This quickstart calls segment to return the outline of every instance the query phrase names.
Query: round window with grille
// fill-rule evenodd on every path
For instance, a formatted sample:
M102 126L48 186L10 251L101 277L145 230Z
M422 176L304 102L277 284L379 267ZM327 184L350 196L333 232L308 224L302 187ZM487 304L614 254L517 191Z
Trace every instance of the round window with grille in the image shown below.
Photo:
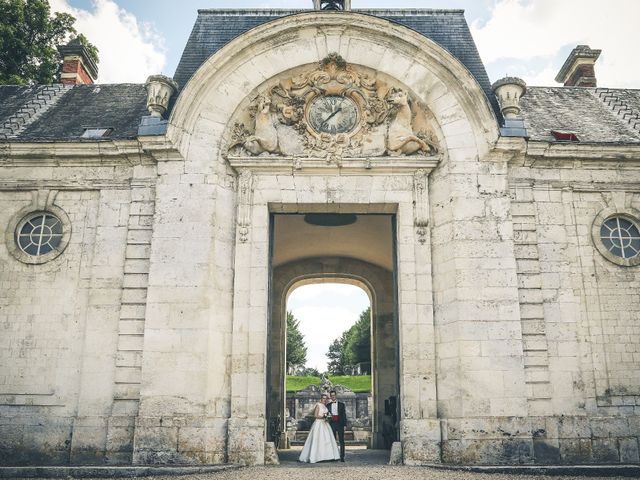
M640 252L640 232L637 225L628 219L621 217L614 217L606 220L602 225L600 231L600 236L603 243L607 250L615 256L627 259L636 257Z
M48 212L39 212L26 217L20 224L17 233L17 242L21 251L28 255L37 257L45 255L53 251L58 250L62 242L63 234L63 225L60 219Z
M612 262L622 266L635 266L640 264L640 222L634 208L629 211L613 211L613 209L606 209L597 216L593 224L592 235L595 247L605 258Z

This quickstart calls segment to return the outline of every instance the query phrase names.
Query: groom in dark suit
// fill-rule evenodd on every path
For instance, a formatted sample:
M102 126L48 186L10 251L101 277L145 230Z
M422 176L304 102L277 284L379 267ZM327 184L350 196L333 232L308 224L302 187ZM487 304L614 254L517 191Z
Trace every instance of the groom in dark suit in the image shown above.
M345 403L337 401L336 391L333 390L329 392L331 401L326 405L332 418L330 425L335 435L337 432L340 446L340 461L345 462L345 433L347 422Z

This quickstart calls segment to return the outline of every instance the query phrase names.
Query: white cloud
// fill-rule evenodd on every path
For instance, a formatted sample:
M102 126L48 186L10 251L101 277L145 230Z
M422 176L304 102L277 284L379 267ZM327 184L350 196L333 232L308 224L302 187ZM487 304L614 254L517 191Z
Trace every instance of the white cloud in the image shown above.
M94 0L94 10L90 11L74 8L69 5L67 0L50 0L52 11L71 13L76 19L75 27L77 31L84 34L99 50L99 83L143 83L149 75L161 73L166 63L166 56L163 38L153 30L152 26L139 21L134 15L121 8L112 0Z
M640 14L640 2L636 0L611 0L605 4L602 0L496 0L491 17L486 23L472 25L472 31L482 57L491 72L491 64L502 59L519 59L526 63L537 56L544 61L546 71L538 71L523 79L531 84L559 85L552 81L565 59L558 56L563 47L574 47L578 44L586 44L595 49L602 49L603 53L596 65L596 75L600 86L617 87L638 87L640 83L640 67L636 61L636 24ZM548 66L551 61L554 66Z
M288 302L293 303L315 301L325 301L333 296L353 298L356 299L366 297L366 293L360 288L353 285L345 284L325 283L304 285L295 289L291 294Z
M326 353L330 344L357 321L361 312L369 306L369 300L364 291L357 287L351 285L337 284L314 284L300 287L293 291L289 298L287 307L300 322L300 330L303 335L308 349L307 354L307 366L316 368L322 372L326 370Z

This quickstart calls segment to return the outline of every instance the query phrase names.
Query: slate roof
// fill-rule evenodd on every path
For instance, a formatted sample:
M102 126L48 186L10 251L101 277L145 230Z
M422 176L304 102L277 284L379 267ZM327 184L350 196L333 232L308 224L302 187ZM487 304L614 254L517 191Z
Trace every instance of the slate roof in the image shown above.
M358 13L383 18L410 28L441 45L462 63L477 80L491 104L498 119L502 118L495 96L492 91L490 82L465 19L463 10L401 9L368 9L354 11ZM198 11L198 16L173 78L180 87L184 87L193 74L209 57L235 38L255 27L288 15L293 15L313 10L285 10L281 9L261 10L234 10L211 9Z
M0 141L97 141L81 138L85 128L114 128L113 132L103 140L136 138L141 118L147 116L145 87L141 84L70 85L39 85L41 86L0 86ZM554 141L551 130L576 133L581 143L597 143L640 144L640 90L573 87L527 87L527 91L521 100L522 112L530 140ZM497 103L484 68L461 10L420 10L359 10L360 13L375 15L407 26L439 43L461 61L475 77L496 109ZM251 28L282 16L302 12L287 10L201 10L174 77L182 87L206 59L231 40Z
M527 87L527 91L521 99L522 114L531 140L554 141L551 130L575 133L581 143L640 143L640 90L573 87Z
M27 99L37 94L39 90L43 88L42 86L20 86L8 85L0 88L0 120L9 118L16 114L22 106L26 103Z
M59 85L26 87L18 86L0 86L0 129L9 122L13 122L16 115L22 115L24 125L19 131L17 137L4 129L5 135L11 141L95 141L95 139L80 139L86 128L113 128L113 132L103 140L136 138L141 117L147 115L145 86L141 84L99 84L66 86ZM53 89L58 89L58 94L42 95ZM20 110L28 112L26 120Z

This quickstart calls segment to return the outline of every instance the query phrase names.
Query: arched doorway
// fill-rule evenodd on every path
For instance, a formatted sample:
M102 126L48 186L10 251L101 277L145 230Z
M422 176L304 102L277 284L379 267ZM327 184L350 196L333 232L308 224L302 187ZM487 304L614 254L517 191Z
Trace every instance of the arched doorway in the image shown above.
M356 213L364 219L379 213L397 218L395 271L390 286L397 286L396 340L401 345L396 377L401 395L401 448L405 464L433 463L442 460L447 418L464 419L486 392L468 387L470 375L462 362L464 353L473 364L484 365L483 378L488 378L503 359L481 358L481 350L465 350L467 332L477 327L475 293L492 279L492 275L477 276L478 255L511 249L508 234L477 221L475 211L508 215L508 195L497 198L490 191L495 180L498 193L503 187L508 150L497 144L498 131L495 117L477 80L445 48L413 31L386 20L354 13L338 16L314 11L267 23L233 40L203 64L182 91L171 116L166 136L173 148L161 143L151 146L163 163L156 203L153 244L163 246L152 253L145 332L145 359L134 458L144 460L177 451L173 435L157 442L155 420L165 411L192 412L194 425L206 424L219 441L206 452L231 463L264 464L270 363L274 298L274 271L277 266L270 252L270 217L277 214ZM228 154L248 127L254 131L253 111L279 108L271 93L280 86L291 87L299 75L334 66L349 69L362 78L376 79L376 104L390 98L399 106L404 93L421 112L422 123L432 128L439 151L428 155L386 155L368 143L366 155L348 151L338 139L324 155L316 155L313 143L285 142L280 153L268 150L255 155ZM191 362L191 351L169 352L163 342L181 325L182 316L169 314L165 292L166 281L189 295L170 302L171 310L192 312L198 335L209 339L197 361L198 373L175 382L165 380L176 360ZM501 288L487 288L483 302L495 301L506 322L517 322L517 286L510 285L508 299ZM306 252L290 261L341 256L361 261L376 239L370 236L360 242L357 254L312 252L308 242L299 242ZM517 383L517 403L500 393L498 404L515 406L504 411L517 416L525 412L523 372L514 367L508 373ZM185 250L185 239L194 233L205 247L199 257ZM186 216L183 204L175 201L174 190L193 200ZM181 174L199 173L204 184L197 187ZM186 451L198 451L199 436L182 447ZM459 286L460 275L474 280L473 288ZM298 111L289 104L275 113L293 115ZM313 148L309 155L287 155L298 148ZM165 278L167 269L179 269L180 276ZM475 443L448 443L462 450ZM173 238L178 224L181 236ZM481 188L481 175L488 186Z
M338 282L356 285L364 289L370 297L372 314L371 319L372 351L371 364L373 409L371 447L376 448L387 448L398 439L399 386L398 363L399 354L395 270L395 216L382 214L374 215L353 215L354 221L348 225L317 225L304 213L286 215L274 213L271 217L271 229L270 312L268 342L266 409L267 413L267 439L272 441L277 432L285 430L286 316L286 299L293 290L305 284L325 282ZM327 212L323 220L322 214L315 214L320 222L329 223L338 219L334 213ZM362 242L364 237L372 240L367 244Z

